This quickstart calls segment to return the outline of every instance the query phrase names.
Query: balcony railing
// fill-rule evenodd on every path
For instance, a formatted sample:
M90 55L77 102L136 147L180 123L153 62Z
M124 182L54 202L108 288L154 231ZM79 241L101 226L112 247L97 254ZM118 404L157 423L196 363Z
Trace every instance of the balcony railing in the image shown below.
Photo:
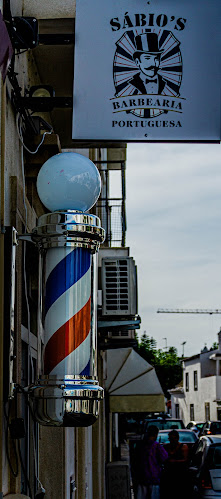
M111 247L125 247L126 243L126 219L125 196L125 161L94 161L98 166L102 181L102 190L101 195L96 204L93 210L96 215L101 219L102 226L106 231L106 239L105 244ZM121 197L110 197L110 173L114 170L114 164L118 165L117 171L120 163L120 174L121 172L120 183ZM110 163L112 169L108 169ZM106 168L103 168L105 164Z

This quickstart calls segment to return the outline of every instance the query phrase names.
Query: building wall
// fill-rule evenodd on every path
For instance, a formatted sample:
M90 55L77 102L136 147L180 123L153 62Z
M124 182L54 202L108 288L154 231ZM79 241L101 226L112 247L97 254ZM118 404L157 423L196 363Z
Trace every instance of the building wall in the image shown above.
M221 399L221 389L220 376L215 376L216 368L216 362L209 359L209 358L213 352L209 351L201 354L192 359L188 359L184 362L183 377L183 394L179 393L175 390L172 393L171 399L172 405L172 416L175 417L176 404L179 404L180 412L180 416L183 420L185 425L192 419L196 421L205 421L206 417L206 412L205 405L209 404L210 419L217 420L217 400ZM194 372L197 372L198 384L197 390L194 389ZM194 407L194 418L191 419L190 407L191 403ZM186 376L187 372L189 376L189 392L186 388Z
M76 432L74 428L66 428L65 431L65 462L67 463L65 468L66 474L65 472L66 497L69 499L71 496L71 491L74 492L76 485L76 462L75 464L76 458L75 450L76 442ZM74 498L74 493L73 496Z
M185 391L184 395L176 394L172 394L172 417L175 417L175 405L179 403L180 411L180 416L183 420L185 425L187 425L191 419L190 414L190 404L194 404L194 421L205 421L205 403L210 403L210 418L216 421L217 417L217 403L215 402L216 398L216 394L217 382L216 376L211 376L213 377L204 378L200 380L199 388L198 391L191 390L188 392Z
M216 363L214 360L210 359L211 355L216 351L208 351L208 352L200 354L201 368L201 376L204 377L208 376L212 376L216 375Z
M39 449L39 477L46 490L45 499L71 499L71 485L73 489L72 497L76 499L93 498L93 472L98 473L93 469L92 454L92 448L96 447L96 452L100 453L98 465L103 473L104 467L102 460L104 444L104 416L98 424L100 430L95 434L96 440L93 444L93 435L92 428L54 428L40 427L37 445ZM27 168L27 155L24 150L24 164L22 158L22 146L18 136L15 111L11 102L11 86L8 79L3 87L0 77L1 107L1 173L0 177L1 195L1 226L14 226L19 234L23 233L27 222L27 233L31 231L36 225L37 215L35 208L37 201L35 192L31 205L26 196L23 173ZM64 2L32 0L32 1L11 2L12 15L28 15L40 18L52 18L75 17L75 4L73 0ZM24 244L20 241L17 251L16 266L16 294L15 343L14 382L21 384L22 366L22 340L21 336L22 310L25 306L22 300ZM2 360L0 366L0 402L1 406L0 417L0 439L1 443L0 462L0 491L5 495L9 493L21 492L21 465L19 460L19 467L18 476L14 477L10 470L4 445L6 427L3 415L2 390ZM40 79L32 50L16 56L15 61L15 68L22 95L27 88L40 83ZM4 235L0 233L0 247L1 251L0 264L0 351L2 357L3 351L2 347L4 327L2 320L4 295L4 263L3 259ZM102 479L95 484L95 497L104 497L104 484ZM30 471L32 483L34 479L34 452L33 447L29 441L31 457ZM15 466L14 452L9 439L9 452L13 466ZM22 416L22 395L18 397L18 416ZM76 150L88 157L89 149ZM44 119L50 122L49 114L43 114ZM35 161L35 158L28 156L28 162ZM14 409L14 401L12 401L12 416Z
M39 478L46 490L45 499L106 499L105 482L105 466L107 459L107 448L106 421L109 415L105 413L105 402L103 401L100 408L99 420L91 428L52 428L40 426L36 440L36 449L33 448L33 430L35 429L30 416L30 437L28 441L28 425L26 425L27 435L21 442L21 446L26 447L30 455L30 481L32 486L35 479L35 467L39 467ZM36 226L38 216L45 211L37 195L36 188L37 169L52 155L60 151L57 144L53 153L49 146L40 148L38 155L30 155L24 150L22 155L22 145L19 139L16 121L16 114L11 101L11 86L8 79L3 87L0 77L1 105L1 173L0 177L1 199L1 226L14 226L19 234L30 232ZM17 249L16 268L15 344L14 381L21 384L24 377L24 345L27 349L27 362L31 362L27 342L22 341L22 332L26 327L22 319L25 310L23 270L24 256L24 243L20 241ZM57 21L66 18L75 19L75 1L69 0L63 2L55 0L11 0L12 16L31 16L41 20L54 19L54 23L45 23L55 26ZM21 465L20 460L17 478L11 472L4 445L6 428L3 415L2 396L2 357L0 357L0 439L1 443L0 462L0 494L21 493ZM38 65L39 59L36 55L38 48L15 56L15 70L22 95L33 85L40 84L42 75ZM119 147L113 150L98 149L74 149L93 160L126 161L126 150ZM4 261L3 257L4 241L4 233L0 233L0 355L2 356L2 346L4 330L3 318L4 284ZM103 359L104 355L100 352L98 361L99 381L102 386L105 376ZM22 417L24 408L28 412L23 393L18 395L18 416ZM49 79L50 73L47 69L54 63L48 59L44 61L43 68ZM33 328L32 335L36 334L37 324L31 309L31 324ZM50 124L53 117L50 113L36 113L41 115ZM9 452L13 466L15 463L13 447L9 441ZM115 249L117 253L129 255L129 248ZM27 242L28 252L33 254L33 264L36 264L36 252L29 249ZM15 416L15 401L12 401L12 416ZM44 57L44 51L39 50L41 56ZM25 386L30 385L31 376ZM56 141L56 129L53 137ZM22 492L28 494L28 490L22 490Z
M188 374L189 378L189 389L191 393L194 388L194 371L197 371L198 382L198 384L201 377L201 367L200 358L198 357L199 358L188 361L188 365L186 362L185 364L183 372L183 382L185 393L186 391L186 374Z
M1 227L14 226L20 235L23 231L27 221L27 230L31 230L36 225L36 214L34 210L30 205L25 195L24 190L22 158L22 149L17 130L15 111L12 106L11 99L11 87L8 79L3 87L1 79L1 197ZM16 265L15 334L15 354L16 358L14 362L14 382L21 384L22 364L21 329L22 307L26 307L22 300L23 262L23 243L20 242L17 251ZM3 405L1 402L1 429L3 424L1 455L2 461L0 464L2 477L2 481L0 477L0 492L2 491L4 495L9 492L20 492L21 488L21 467L18 455L18 448L16 452L18 460L18 471L17 476L13 476L10 470L8 461L6 457L5 438L7 426L3 416ZM29 84L39 83L38 73L33 56L27 52L16 57L15 62L15 70L18 75L19 84L23 93L25 87ZM8 443L10 457L13 469L16 471L15 451L13 448L10 437ZM21 396L18 396L18 417L21 417L21 409L22 407ZM15 7L14 14L21 15L21 5L17 2ZM4 241L4 229L1 234L1 256L3 255ZM4 264L2 256L1 259L1 278L4 278ZM14 403L12 400L12 407L11 416L13 416L15 410ZM4 327L1 322L1 338L4 332ZM5 269L5 279L8 279L8 269ZM4 349L1 344L1 356ZM8 404L6 404L6 414L8 411ZM3 306L3 297L1 297L1 302ZM3 311L1 311L1 318L3 318ZM2 388L2 375L1 378L1 390ZM26 207L27 209L27 219L26 216ZM4 359L5 364L8 362ZM1 369L3 364L1 361Z

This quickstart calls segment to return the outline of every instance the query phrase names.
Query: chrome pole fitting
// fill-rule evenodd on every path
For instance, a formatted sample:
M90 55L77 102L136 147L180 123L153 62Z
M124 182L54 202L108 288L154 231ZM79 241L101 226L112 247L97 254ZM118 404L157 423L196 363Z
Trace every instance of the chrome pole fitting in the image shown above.
M69 211L58 211L42 215L38 220L38 225L32 232L32 239L38 246L40 250L45 249L59 247L69 247L67 246L87 248L93 253L98 251L101 243L103 243L105 239L105 230L101 227L99 218L95 215L68 210Z
M44 426L77 427L86 427L91 425L97 420L99 412L99 403L103 398L103 388L98 385L98 380L84 376L66 376L63 380L59 379L55 376L41 376L37 384L29 386L29 398L33 413L37 422Z

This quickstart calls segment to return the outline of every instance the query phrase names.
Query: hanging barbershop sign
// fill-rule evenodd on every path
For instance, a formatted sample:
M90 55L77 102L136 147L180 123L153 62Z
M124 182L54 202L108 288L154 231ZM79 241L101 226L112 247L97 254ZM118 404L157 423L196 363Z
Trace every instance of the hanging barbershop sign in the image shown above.
M75 60L74 83L73 139L81 140L142 141L220 141L220 102L221 50L220 28L221 0L184 0L180 3L175 0L81 0L76 0Z

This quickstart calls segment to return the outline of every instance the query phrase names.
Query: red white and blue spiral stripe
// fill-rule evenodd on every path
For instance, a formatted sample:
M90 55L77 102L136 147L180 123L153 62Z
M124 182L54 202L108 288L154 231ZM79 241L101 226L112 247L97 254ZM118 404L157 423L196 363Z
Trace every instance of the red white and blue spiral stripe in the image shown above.
M65 375L90 375L91 335L91 255L89 250L84 248L75 248L61 247L59 248L52 248L47 251L45 263L46 283L45 308L45 341L44 364L44 374L49 375L55 375L62 379Z

